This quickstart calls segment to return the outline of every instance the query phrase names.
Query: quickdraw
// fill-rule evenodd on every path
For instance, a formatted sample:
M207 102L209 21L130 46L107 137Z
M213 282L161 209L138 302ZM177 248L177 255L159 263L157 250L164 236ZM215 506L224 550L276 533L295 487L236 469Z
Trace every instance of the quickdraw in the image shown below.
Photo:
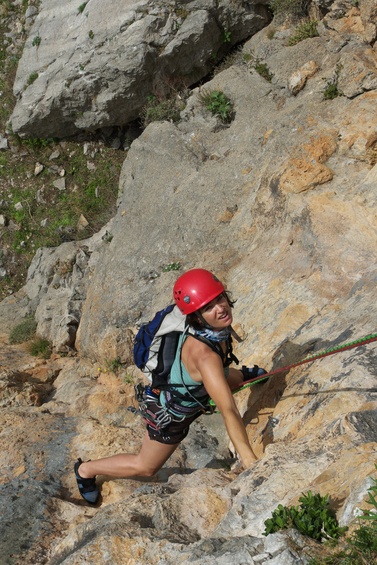
M306 357L300 361L287 366L272 370L273 371L268 372L262 376L254 378L244 382L241 386L231 391L234 394L257 383L265 380L276 374L288 371L293 368L325 357L336 353L341 352L377 341L377 333L373 334L370 334L362 338L319 352ZM210 400L211 406L215 406L214 402Z

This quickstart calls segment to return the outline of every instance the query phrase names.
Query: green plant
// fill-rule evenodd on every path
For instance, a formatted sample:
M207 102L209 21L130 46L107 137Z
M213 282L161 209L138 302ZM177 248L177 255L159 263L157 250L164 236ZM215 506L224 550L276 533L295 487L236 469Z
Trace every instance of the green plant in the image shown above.
M141 112L141 120L143 128L147 127L148 124L155 121L166 121L177 122L180 118L180 112L184 109L185 105L184 99L175 93L174 93L168 97L158 97L154 95L147 96L147 102Z
M28 316L26 319L12 329L9 336L9 344L16 344L23 343L32 339L35 335L37 325L33 316Z
M341 69L342 68L340 64L338 64L335 71L334 76L326 81L327 85L323 93L325 101L326 100L331 100L339 96L342 96L342 92L340 90L338 86L339 76Z
M373 484L368 491L368 498L367 503L372 505L374 508L364 511L362 515L358 519L359 525L348 538L347 537L341 547L326 549L325 554L311 559L310 558L309 565L370 565L377 562L377 479L373 479Z
M108 361L107 362L107 368L111 371L115 373L117 373L122 366L122 363L120 357L116 357L115 359Z
M305 22L298 26L295 31L294 35L289 38L288 45L291 46L295 45L300 42L306 39L316 37L319 35L317 30L318 22L315 20L310 20L312 21Z
M90 40L91 38L91 41L94 37L94 33L91 29L88 33L88 36Z
M183 20L187 18L190 12L187 9L181 8L176 7L174 10L175 15Z
M83 12L88 2L86 1L87 2L83 2L78 8L78 14L84 13Z
M257 61L254 66L256 72L263 78L269 82L271 82L273 77L273 75L269 69L267 65L267 64Z
M204 107L214 115L220 118L223 123L227 123L231 121L233 112L233 105L230 99L226 96L224 92L217 90L209 91L203 90L200 94L200 100Z
M162 271L165 272L176 271L180 269L181 268L181 264L178 262L172 262L174 263L170 263L163 267Z
M244 63L248 63L252 61L253 61L254 58L252 53L246 52L242 54L242 59Z
M28 349L31 355L36 357L40 357L44 359L48 359L51 355L52 351L52 346L50 342L46 339L39 337L37 337L29 344Z
M34 37L32 42L32 46L34 46L38 47L41 43L41 37L38 35Z
M54 139L52 138L28 138L23 140L22 139L22 143L29 148L35 150L41 149L49 147L53 142L54 144Z
M293 528L305 535L319 541L323 539L337 539L344 533L345 529L339 527L336 517L329 507L329 498L327 495L323 497L319 494L313 494L310 490L299 498L300 506L285 507L281 504L272 512L272 518L266 520L264 524L266 528L263 534L265 536L283 529Z
M363 519L371 521L377 528L377 479L372 479L373 483L371 487L368 490L368 498L366 502L374 507L372 509L364 511L363 515ZM377 471L377 464L376 466L375 465Z
M224 31L223 34L223 42L226 43L230 43L231 41L231 31Z
M131 375L130 375L127 374L122 377L123 378L123 382L126 384L130 384L134 382L134 377Z
M39 76L37 72L34 72L30 74L27 80L27 85L31 85L38 77Z

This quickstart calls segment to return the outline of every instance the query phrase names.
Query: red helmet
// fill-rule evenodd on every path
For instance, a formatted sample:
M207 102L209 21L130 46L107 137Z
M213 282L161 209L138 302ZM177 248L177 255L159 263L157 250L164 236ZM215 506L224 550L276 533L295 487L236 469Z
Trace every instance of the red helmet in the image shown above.
M192 269L179 277L176 282L173 289L174 299L177 305L183 314L187 315L201 308L223 292L225 289L223 285L214 274L204 269Z

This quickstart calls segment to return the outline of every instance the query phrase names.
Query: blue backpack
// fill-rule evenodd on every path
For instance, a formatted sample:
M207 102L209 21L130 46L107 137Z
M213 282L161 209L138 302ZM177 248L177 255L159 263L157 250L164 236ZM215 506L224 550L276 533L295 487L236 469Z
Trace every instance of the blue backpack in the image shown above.
M178 345L179 338L185 329L185 317L175 305L170 305L158 312L157 312L152 320L141 326L135 338L133 353L135 365L142 371L154 387L160 387L167 384L167 380L173 363Z

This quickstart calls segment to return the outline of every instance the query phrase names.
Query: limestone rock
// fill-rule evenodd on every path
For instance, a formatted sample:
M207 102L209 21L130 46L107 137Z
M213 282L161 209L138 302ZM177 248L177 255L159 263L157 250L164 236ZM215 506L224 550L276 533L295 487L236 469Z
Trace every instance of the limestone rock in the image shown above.
M222 1L186 2L181 9L172 1L162 3L124 0L115 4L109 0L93 0L81 10L74 4L54 0L41 3L18 67L14 88L18 101L11 117L13 131L19 134L37 137L66 137L84 130L94 130L115 125L124 125L138 117L149 95L155 92L162 94L178 81L180 87L195 83L206 75L217 61L232 47L262 28L270 18L267 8L268 1L243 4ZM32 73L35 78L31 85L28 80Z
M292 74L289 79L289 83L288 85L289 89L293 95L297 95L300 90L304 87L306 83L308 78L312 77L319 68L318 64L314 61L309 61L303 65L299 70Z
M317 0L316 6L328 14L318 36L287 47L287 29L271 37L271 28L260 32L244 45L245 52L264 60L274 77L269 83L241 58L211 79L204 87L224 91L234 102L234 121L224 126L201 105L201 88L194 90L180 123L152 123L131 145L122 169L117 213L112 222L90 239L38 251L30 268L27 283L20 293L0 304L0 331L5 334L24 315L35 313L40 334L78 356L59 359L59 373L30 370L32 362L21 348L0 347L1 362L14 370L1 382L6 409L1 412L1 486L7 527L0 540L1 555L15 554L21 563L120 563L131 557L138 565L163 563L306 564L309 542L288 532L263 537L264 523L278 504L291 505L307 490L331 495L340 524L349 524L362 504L375 472L376 436L376 342L298 365L303 358L376 332L377 144L376 85L365 70L373 67L373 54L364 40L376 24L364 16L374 14L372 2L360 0L360 16L347 1L332 2ZM170 302L173 283L182 270L201 265L215 271L235 296L235 323L246 339L235 350L241 362L281 370L267 381L235 395L258 460L248 471L232 469L223 424L217 416L202 416L167 464L153 480L112 480L99 476L102 497L98 508L87 508L78 494L71 466L77 457L94 458L139 449L144 431L143 422L126 408L133 403L133 385L141 376L132 363L132 338L138 325ZM290 76L313 60L320 66L294 97L288 89ZM327 80L335 74L342 83L350 72L350 92L327 101L322 94ZM111 360L120 359L122 366L116 375L109 370ZM163 268L174 262L183 266L176 272ZM48 393L37 397L37 385Z

